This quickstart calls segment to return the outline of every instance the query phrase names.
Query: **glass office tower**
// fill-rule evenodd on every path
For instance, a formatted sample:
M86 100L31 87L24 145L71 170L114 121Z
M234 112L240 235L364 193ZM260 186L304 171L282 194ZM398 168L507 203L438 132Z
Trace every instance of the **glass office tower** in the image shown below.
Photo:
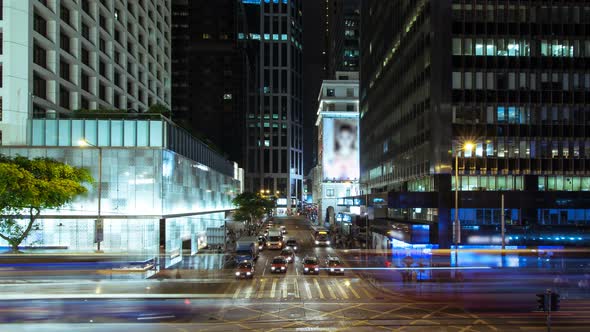
M498 1L421 0L417 1L361 1L361 177L371 193L388 197L388 205L384 214L389 219L431 225L431 241L446 247L458 239L453 236L455 175L458 170L460 237L458 242L464 244L499 243L500 225L503 215L509 233L508 242L512 244L573 244L590 241L586 233L590 220L587 202L590 198L590 155L589 126L590 74L588 70L590 7L586 2L566 1L550 4L540 1ZM503 196L506 210L500 209Z
M241 0L245 14L244 31L237 36L242 42L251 44L257 50L256 73L251 81L247 123L247 161L246 165L247 189L257 192L261 190L267 193L287 198L302 198L303 169L302 112L302 1L294 0Z

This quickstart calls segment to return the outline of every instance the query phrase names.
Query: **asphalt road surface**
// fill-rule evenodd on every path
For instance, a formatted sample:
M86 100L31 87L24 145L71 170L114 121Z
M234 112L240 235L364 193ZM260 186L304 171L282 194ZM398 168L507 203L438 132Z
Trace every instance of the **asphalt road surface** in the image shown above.
M270 262L279 251L263 250L256 264L256 276L251 280L235 280L232 268L182 279L162 280L113 281L85 281L17 282L0 284L0 331L37 331L41 328L45 331L241 331L372 331L379 330L402 331L546 331L546 314L535 310L535 295L509 288L510 283L498 291L495 283L483 277L481 283L457 285L428 283L418 286L399 283L376 283L370 270L348 269L343 276L328 276L325 270L318 275L303 275L301 261L305 255L319 256L321 263L328 255L342 257L347 267L354 267L359 256L349 251L314 246L308 223L302 218L277 219L275 225L285 225L288 230L286 237L295 237L301 246L294 263L289 264L287 274L270 274ZM551 315L552 331L588 331L590 326L590 300L572 297L561 300L562 310ZM374 274L393 272L376 270Z

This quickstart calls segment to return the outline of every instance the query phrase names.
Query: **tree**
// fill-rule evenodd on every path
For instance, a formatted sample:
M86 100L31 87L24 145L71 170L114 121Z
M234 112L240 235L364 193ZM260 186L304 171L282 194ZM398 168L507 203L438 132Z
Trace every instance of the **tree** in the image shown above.
M57 209L70 202L76 197L86 193L88 189L83 185L94 181L86 169L74 167L49 158L41 158L29 159L21 156L11 157L0 155L0 215L0 237L9 243L13 252L18 252L18 247L29 235L38 217L43 209ZM24 224L18 220L25 219L23 214L27 214L27 220Z
M237 207L234 213L234 220L245 220L249 223L253 224L265 215L272 211L275 205L275 200L270 198L265 198L257 194L249 192L244 192L235 197L232 202Z

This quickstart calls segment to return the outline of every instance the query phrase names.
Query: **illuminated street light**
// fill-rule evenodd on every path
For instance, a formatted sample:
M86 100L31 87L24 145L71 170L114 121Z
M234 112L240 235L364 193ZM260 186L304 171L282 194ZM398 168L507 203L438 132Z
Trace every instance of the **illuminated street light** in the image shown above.
M101 237L96 229L98 227L102 228L101 207L102 185L102 148L89 142L86 138L83 138L78 141L78 145L81 147L92 147L98 149L99 154L98 159L99 157L98 164L98 205L97 218L97 222L95 226L95 230L97 246L97 252L100 252Z
M473 142L468 141L463 143L463 144L455 154L455 203L454 226L454 240L455 250L458 250L458 246L461 242L461 232L460 221L458 217L458 213L459 201L458 199L459 195L459 181L458 162L459 152L463 150L463 156L465 155L464 151L472 151L475 145Z

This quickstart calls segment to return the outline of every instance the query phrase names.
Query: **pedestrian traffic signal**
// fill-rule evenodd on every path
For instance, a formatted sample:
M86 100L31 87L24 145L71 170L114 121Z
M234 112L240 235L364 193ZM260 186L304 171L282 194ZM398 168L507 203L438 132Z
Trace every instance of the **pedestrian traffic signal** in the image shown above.
M560 295L557 293L551 293L551 311L559 311L560 307Z
M548 294L542 293L538 293L537 295L536 293L537 301L537 309L543 311L547 311L548 307L546 304L546 295Z

